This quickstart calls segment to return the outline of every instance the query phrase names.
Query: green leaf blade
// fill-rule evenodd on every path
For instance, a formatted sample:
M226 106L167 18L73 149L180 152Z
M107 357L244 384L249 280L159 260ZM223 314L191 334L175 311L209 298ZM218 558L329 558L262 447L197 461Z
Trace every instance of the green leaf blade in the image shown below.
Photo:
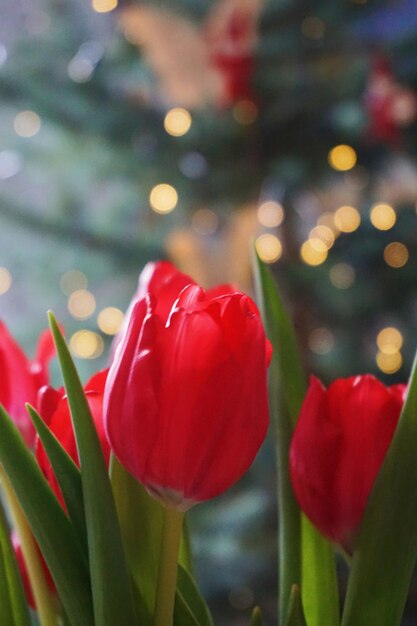
M88 542L90 571L95 621L95 626L134 626L137 622L134 608L130 577L128 572L112 490L99 440L81 382L70 354L53 314L49 313L50 326L52 331L68 397L80 461L83 494Z

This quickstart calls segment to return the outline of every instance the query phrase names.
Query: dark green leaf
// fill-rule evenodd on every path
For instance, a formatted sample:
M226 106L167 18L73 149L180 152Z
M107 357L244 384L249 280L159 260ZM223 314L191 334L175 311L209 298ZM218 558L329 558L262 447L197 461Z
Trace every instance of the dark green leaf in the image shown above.
M291 591L290 598L288 606L288 612L286 621L284 626L307 626L304 614L300 592L298 585L293 585Z
M80 471L58 440L38 414L34 408L28 405L27 409L47 454L56 478L59 484L68 512L70 518L78 534L84 550L86 551L87 547L87 541L85 520L82 487Z
M292 434L306 390L306 384L293 326L283 304L271 274L260 259L256 256L255 269L256 285L259 305L262 312L267 334L273 346L273 355L270 370L270 402L271 414L275 427L277 461L278 469L279 547L279 567L280 583L279 606L280 621L283 622L288 610L288 602L293 584L301 585L303 602L308 620L309 626L336 626L339 622L339 613L336 571L333 549L327 541L323 539L300 512L294 498L290 481L288 455Z
M394 437L382 467L377 477L368 502L353 558L342 624L344 626L367 626L375 624L379 626L399 626L401 620L413 570L417 559L417 364L416 357L410 379L408 393Z
M18 430L4 409L0 405L0 460L14 490L48 566L65 609L72 623L78 626L93 626L94 622L89 577L85 557L81 551L78 538L70 522L52 492L33 456L27 448Z
M89 551L89 561L95 620L95 626L134 626L137 622L134 609L131 583L126 563L113 495L100 443L85 395L77 371L53 314L49 313L49 318L69 402L80 461L83 494Z
M256 606L253 610L251 618L250 626L263 626L262 614L260 608Z
M179 564L178 569L177 590L175 614L179 624L183 623L182 613L184 608L183 603L185 604L189 612L192 614L199 626L213 626L213 621L208 607L201 595L194 580L188 571Z

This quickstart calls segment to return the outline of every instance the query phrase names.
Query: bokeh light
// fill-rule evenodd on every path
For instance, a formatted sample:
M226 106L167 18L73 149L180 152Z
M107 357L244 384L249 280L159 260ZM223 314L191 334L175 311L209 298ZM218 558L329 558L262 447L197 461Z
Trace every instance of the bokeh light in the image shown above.
M92 0L92 4L91 5L94 11L98 13L105 13L113 11L117 6L118 4L118 0Z
M282 255L282 245L279 239L274 234L266 233L261 235L256 239L255 244L257 252L260 258L266 263L272 263L277 261Z
M88 284L87 278L84 273L77 269L72 269L62 274L60 281L60 287L63 293L68 296L73 292L77 290L82 290L87 288Z
M302 245L300 251L300 256L303 262L307 264L312 266L316 266L321 264L327 259L328 253L326 246L321 242L322 248L321 250L316 249L316 247L313 247L311 241L307 239ZM320 240L316 240L314 245L318 246L317 242Z
M175 137L179 137L184 135L188 132L190 128L192 123L192 119L190 113L186 109L179 107L175 107L167 112L164 121L164 127L167 133Z
M21 137L25 138L29 138L35 136L39 131L41 127L41 120L38 114L29 110L18 113L14 119L13 124L14 129L17 134Z
M313 16L308 17L304 18L301 24L301 31L304 36L313 40L318 40L322 38L325 32L325 24L320 18Z
M384 259L387 264L391 267L396 268L401 268L408 262L409 258L409 253L407 247L403 244L399 242L392 242L385 247L384 252Z
M334 215L334 222L336 226L341 232L348 233L354 232L360 225L361 221L361 217L359 211L354 207L345 205L347 206L342 206L337 209Z
M382 203L378 203L373 206L370 213L370 220L373 226L378 229L383 231L388 230L392 228L396 222L396 213L392 206L388 204Z
M334 212L329 211L325 211L318 217L317 221L317 225L321 225L326 226L332 230L335 237L339 234L340 230L335 223L335 216Z
M249 100L242 100L237 102L233 108L232 113L235 121L244 126L249 125L255 122L258 116L258 111L257 107L253 101Z
M352 266L346 263L341 262L334 265L330 270L329 275L331 284L335 287L339 289L347 289L353 285L355 278L355 272Z
M376 362L378 367L383 373L388 374L393 374L397 372L401 368L403 361L402 354L398 351L392 354L388 354L378 351L376 358Z
M161 183L152 188L149 198L150 204L154 211L160 214L167 214L174 210L178 201L178 195L176 189L169 184Z
M69 344L72 351L75 356L84 359L93 359L99 357L102 353L104 349L104 342L102 338L99 334L92 331L83 329L76 332L71 336Z
M119 309L115 307L106 307L100 311L97 320L98 326L102 332L109 335L113 335L117 334L120 330L122 326L124 317L124 313Z
M336 146L329 151L328 156L328 162L332 168L338 171L347 171L352 169L355 165L357 161L357 156L355 150L350 146L345 144L341 144Z
M219 220L218 216L215 212L210 209L206 208L201 208L194 212L191 218L192 227L198 234L203 235L210 235L215 233L217 229L219 224Z
M260 224L267 228L274 228L280 226L283 221L284 217L284 210L281 204L275 201L270 200L261 203L257 210L257 214L258 220Z
M333 245L335 240L335 236L332 229L327 226L323 225L318 225L311 230L309 234L309 238L310 242L313 247L318 247L314 245L317 240L321 242L325 245L326 249L330 249Z
M0 267L0 295L2 295L6 293L10 288L12 284L12 277L10 271L5 267Z
M308 343L310 350L316 354L322 355L326 354L330 352L334 346L334 339L333 335L329 329L325 328L317 328L310 332L308 339Z
M70 313L75 319L83 320L92 316L96 307L96 303L94 295L90 292L84 289L79 289L72 292L68 300L68 309Z
M398 352L401 348L403 344L403 338L401 332L397 328L393 327L385 327L378 333L376 341L379 351L385 354L394 354Z

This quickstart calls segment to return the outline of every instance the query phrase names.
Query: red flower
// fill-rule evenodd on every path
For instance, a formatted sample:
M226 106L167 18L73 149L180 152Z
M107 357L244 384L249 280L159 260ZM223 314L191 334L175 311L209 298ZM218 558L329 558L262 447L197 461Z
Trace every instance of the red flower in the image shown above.
M50 388L43 388L42 393L42 399L40 408L41 416L48 424L50 429L73 460L79 467L79 458L67 398L62 390L57 391ZM110 449L104 432L103 421L103 396L108 370L104 370L94 375L87 383L84 388L85 393L101 443L107 465L109 463ZM38 462L53 491L64 508L64 501L57 481L48 458L39 438L37 438L36 447L36 454ZM44 410L42 413L42 405Z
M292 485L300 507L322 534L351 552L358 528L372 487L390 444L403 404L405 393L405 385L386 387L371 375L364 375L334 381L326 390L318 379L312 377L295 430L290 450L290 466Z
M31 447L34 441L35 432L25 408L25 403L29 402L36 406L38 389L48 383L48 368L49 362L55 353L53 342L49 331L44 331L40 336L34 361L29 360L10 334L4 323L0 322L0 402L8 412L21 432L27 444Z
M227 286L206 292L168 263L157 263L145 268L146 288L142 278L142 289L130 307L127 321L109 373L104 400L104 420L111 447L123 465L155 496L168 504L184 510L193 504L220 494L238 480L251 464L266 434L268 423L267 391L266 386L267 354L265 335L256 305L247 296Z

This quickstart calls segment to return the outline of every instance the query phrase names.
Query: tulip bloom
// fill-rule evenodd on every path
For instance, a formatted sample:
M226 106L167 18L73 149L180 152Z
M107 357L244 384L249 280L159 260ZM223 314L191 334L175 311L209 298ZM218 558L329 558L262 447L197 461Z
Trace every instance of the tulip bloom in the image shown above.
M79 460L75 437L67 398L63 390L54 390L50 388L42 388L41 393L40 410L41 416L74 462L79 466ZM108 466L110 454L110 448L104 432L103 419L103 396L108 370L104 370L94 375L87 383L84 388L85 395L90 408L102 448L106 463ZM64 506L62 494L48 458L39 438L36 439L36 454L38 463L60 503Z
M334 381L326 390L318 379L312 377L306 397L303 403L290 448L290 469L293 488L300 507L321 533L350 552L354 546L354 542L373 484L381 466L393 436L403 404L405 393L405 385L386 387L371 375L364 375Z
M35 357L31 362L10 334L5 325L0 320L0 402L8 412L16 424L28 445L32 447L35 436L35 431L25 409L25 403L29 402L36 407L38 390L48 382L48 366L51 359L55 354L52 338L49 331L44 331L40 336Z
M104 396L104 418L108 437L112 448L119 460L136 479L143 483L150 493L168 505L182 510L221 493L238 480L251 464L266 435L268 425L267 376L268 346L257 308L250 298L227 285L205 292L188 277L180 273L170 263L156 263L145 268L137 295L129 309L128 317L111 366Z

